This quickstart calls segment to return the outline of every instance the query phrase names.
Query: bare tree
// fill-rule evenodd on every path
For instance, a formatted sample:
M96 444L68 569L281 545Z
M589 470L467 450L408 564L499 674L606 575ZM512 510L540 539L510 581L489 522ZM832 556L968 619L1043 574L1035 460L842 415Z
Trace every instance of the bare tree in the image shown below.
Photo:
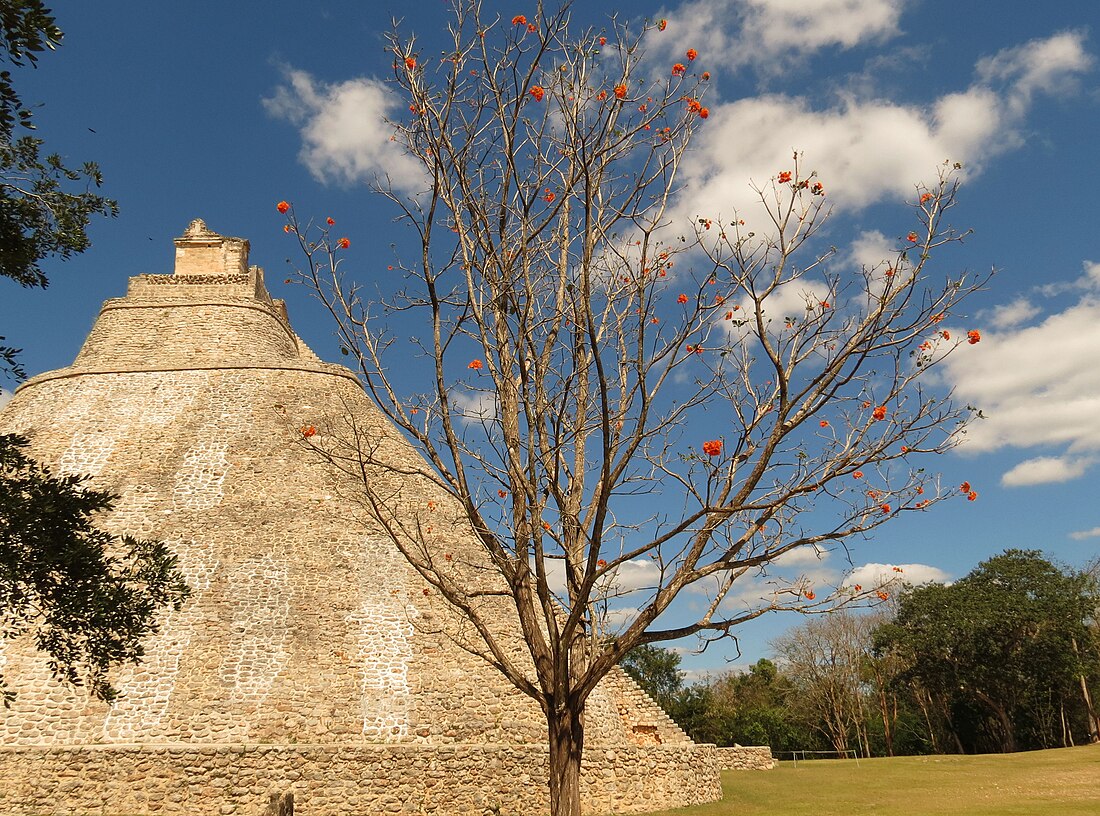
M772 645L787 674L798 686L798 707L805 712L807 721L824 735L839 753L856 750L869 757L863 676L863 667L870 650L872 622L867 618L842 611L826 616L812 618L776 639ZM850 743L854 738L857 744L855 750Z
M825 188L798 158L756 190L763 216L747 224L748 212L678 223L679 173L693 136L710 115L703 102L709 78L693 51L659 71L643 59L643 37L665 28L661 21L635 32L613 18L605 29L571 33L569 6L507 21L483 18L478 0L456 2L447 51L429 62L411 38L393 33L394 85L407 97L409 116L393 123L393 137L423 170L423 188L410 195L390 183L379 186L416 239L412 260L394 262L408 285L385 303L373 303L343 266L348 246L324 223L303 222L283 206L306 255L299 276L332 312L343 346L378 405L421 451L430 467L404 463L451 496L476 537L492 581L475 580L429 547L423 528L371 474L387 465L366 449L350 469L362 473L365 500L413 567L477 631L476 652L540 705L548 725L552 814L577 815L585 704L597 683L637 645L697 635L708 643L769 610L822 610L871 591L816 592L803 581L772 581L755 602L733 593L793 549L832 547L949 497L917 464L952 447L969 414L921 388L921 377L957 345L939 325L978 284L959 277L929 284L930 255L959 236L943 220L955 201L957 173L948 164L933 184L915 187L914 228L888 263L845 276L816 237L827 214ZM431 374L425 393L407 393L392 361L387 315L417 329ZM691 621L670 623L672 602L689 586L706 590L706 609ZM519 655L496 627L492 597L505 600L523 637ZM623 577L641 565L649 579L640 589ZM775 304L798 294L793 313Z

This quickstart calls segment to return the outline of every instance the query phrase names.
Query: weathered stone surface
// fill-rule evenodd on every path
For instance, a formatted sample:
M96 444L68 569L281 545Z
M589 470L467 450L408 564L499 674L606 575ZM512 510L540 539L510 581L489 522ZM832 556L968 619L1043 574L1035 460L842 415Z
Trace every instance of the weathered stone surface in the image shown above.
M500 805L503 813L532 813L545 805L545 729L539 709L490 668L459 647L462 624L411 569L360 500L356 483L324 462L317 450L336 450L353 424L379 455L404 464L421 460L367 399L350 371L320 361L291 330L283 304L268 296L260 268L247 266L248 242L220 237L196 221L177 242L177 274L132 278L126 298L108 301L73 366L38 376L21 387L0 416L0 431L28 435L35 456L59 471L90 474L94 484L121 496L105 527L171 543L194 594L182 611L168 613L141 666L123 668L115 679L124 696L112 709L52 680L44 661L25 640L0 644L0 667L17 698L0 720L0 812L261 813L273 793L293 792L299 812L312 814L401 813L470 814ZM617 671L593 693L587 714L586 810L628 812L708 801L720 796L715 750L693 744L625 674ZM430 543L460 569L482 558L472 534L457 525L445 497L416 476L393 474L390 489L400 510L429 530ZM514 628L506 606L492 599L501 633ZM308 424L319 431L307 439L299 429ZM512 651L522 655L522 644L511 634Z
M769 746L738 746L716 748L719 766L723 770L769 770L774 768L776 762Z

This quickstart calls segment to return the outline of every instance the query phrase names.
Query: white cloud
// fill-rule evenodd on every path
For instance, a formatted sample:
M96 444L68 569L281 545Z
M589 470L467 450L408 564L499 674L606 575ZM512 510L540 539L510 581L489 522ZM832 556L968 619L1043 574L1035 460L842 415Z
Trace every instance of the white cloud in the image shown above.
M1069 534L1069 538L1076 540L1084 540L1090 538L1100 537L1100 526L1088 530L1076 531Z
M901 581L915 585L919 585L931 582L946 583L950 578L949 574L936 567L918 563L896 564L867 563L853 570L846 578L845 585L850 586L858 584L866 589Z
M990 314L982 316L987 319L990 326L997 329L1007 329L1014 328L1030 321L1040 313L1040 309L1035 305L1034 301L1024 297L1020 297L1010 303L995 307Z
M888 238L881 231L866 231L853 241L849 250L849 257L853 266L858 269L872 269L882 264L897 255L896 242Z
M897 33L902 0L694 0L661 15L672 18L668 30L652 35L647 45L664 53L682 52L692 46L715 64L730 68L750 64L763 72L776 73L793 60L828 47L851 48L861 43L885 41Z
M807 279L800 279L778 287L763 300L762 307L770 331L778 332L782 330L785 318L803 319L809 310L818 308L819 303L830 298L828 287L823 282ZM735 340L739 340L755 332L755 326L752 322L727 321L721 315L715 319L716 325L724 329L729 337ZM742 310L734 313L735 317L753 314L749 304L741 303Z
M830 552L826 550L818 550L808 545L791 550L776 558L772 563L777 566L790 567L815 566L820 565L829 558Z
M1026 486L1047 483L1061 483L1080 477L1096 461L1090 458L1055 457L1045 456L1022 461L1004 474L1001 479L1002 485L1009 487Z
M926 104L906 104L849 92L830 105L784 94L762 95L725 104L711 103L711 116L699 132L683 168L685 199L678 205L683 222L699 216L731 218L735 211L748 221L748 230L761 223L760 201L748 182L764 187L779 170L790 169L793 150L804 154L803 171L817 170L832 206L858 209L889 198L914 197L914 184L935 181L930 176L944 159L963 162L969 172L978 172L988 160L1022 143L1022 126L1034 92L1058 92L1090 66L1091 59L1084 51L1083 34L1071 32L1006 50L983 62L978 81L963 91L949 93Z
M0 410L9 402L13 395L13 393L2 388L0 388Z
M1035 92L1053 93L1073 89L1075 75L1089 69L1094 59L1084 50L1083 32L1069 31L1042 40L1036 39L1017 47L1004 50L979 62L977 68L979 76L987 82L1006 81L1012 85L1007 97L1009 105L1019 112L1026 108Z
M661 579L660 569L654 560L641 558L624 562L618 569L613 578L613 586L616 591L622 592L655 587Z
M1089 463L1088 453L1100 451L1100 283L1091 277L1092 265L1086 265L1086 274L1069 287L1058 287L1080 292L1075 302L1035 325L992 332L983 331L981 344L962 347L945 360L943 371L959 399L980 409L986 418L973 422L968 431L964 450L983 452L1009 447L1028 448L1042 445L1063 450L1019 466L1010 478L1023 485L1029 474L1075 478Z
M318 180L353 183L387 176L398 189L413 193L423 186L423 170L391 137L394 128L386 121L395 115L400 104L382 81L363 78L332 84L321 82L303 70L287 71L286 83L278 88L273 97L263 100L264 108L273 116L287 120L299 127L303 143L299 158Z
M493 392L452 390L449 396L449 400L453 409L466 423L479 423L493 421L498 416L498 402L497 395Z

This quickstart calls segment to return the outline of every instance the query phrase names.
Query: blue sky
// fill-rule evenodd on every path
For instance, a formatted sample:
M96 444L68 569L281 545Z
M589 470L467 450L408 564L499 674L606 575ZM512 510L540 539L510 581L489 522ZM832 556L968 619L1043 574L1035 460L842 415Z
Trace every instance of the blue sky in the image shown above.
M984 340L944 368L945 381L989 418L973 427L966 445L935 463L948 483L970 480L981 495L976 503L951 502L875 530L874 540L853 543L850 566L904 565L911 577L955 578L1006 547L1035 547L1075 567L1096 556L1100 542L1100 259L1094 203L1100 174L1095 135L1100 121L1100 7L1091 0L1011 4L886 0L715 0L674 5L579 2L576 18L597 25L617 8L623 21L643 14L671 21L661 40L650 43L656 56L697 48L714 76L709 119L691 168L691 207L702 213L743 199L750 180L765 181L797 148L828 183L834 214L828 237L852 263L868 260L909 222L902 201L948 157L968 168L954 222L975 232L940 261L950 269L998 270L988 289L970 303L965 328L980 327ZM36 292L0 280L0 333L25 350L22 360L32 374L70 364L104 299L121 295L131 274L171 272L174 238L196 216L221 233L247 238L275 296L286 298L297 330L323 358L340 358L329 326L302 290L281 284L293 251L273 204L287 198L302 215L332 216L353 244L349 258L366 284L385 292L397 285L385 268L393 241L392 212L367 186L379 165L395 166L382 116L394 107L383 82L391 71L383 37L403 5L364 2L132 3L55 3L65 45L33 69L16 70L17 87L36 108L39 135L72 162L98 161L120 217L93 224L93 248L70 262L45 264L52 286ZM445 2L418 4L401 24L431 54L447 21ZM742 662L767 654L768 640L797 618L759 620L741 633ZM825 560L791 565L823 581L849 567L840 552ZM733 649L716 647L684 661L694 671L721 668ZM535 12L532 5L491 3L505 19Z

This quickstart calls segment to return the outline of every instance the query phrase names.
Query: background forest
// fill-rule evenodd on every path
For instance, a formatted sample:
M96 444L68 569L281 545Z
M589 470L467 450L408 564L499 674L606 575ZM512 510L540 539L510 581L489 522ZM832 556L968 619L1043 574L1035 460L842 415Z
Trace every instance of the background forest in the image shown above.
M1092 701L1100 675L1097 611L1100 606L1096 567L1077 572L1054 565L1038 551L1009 550L982 563L962 579L951 584L911 585L873 610L843 609L810 618L771 643L775 660L760 659L746 672L729 672L686 685L676 651L649 646L634 650L622 664L696 741L728 745L768 744L781 759L795 751L855 752L858 756L1007 752L1067 746L1097 741L1096 711Z

